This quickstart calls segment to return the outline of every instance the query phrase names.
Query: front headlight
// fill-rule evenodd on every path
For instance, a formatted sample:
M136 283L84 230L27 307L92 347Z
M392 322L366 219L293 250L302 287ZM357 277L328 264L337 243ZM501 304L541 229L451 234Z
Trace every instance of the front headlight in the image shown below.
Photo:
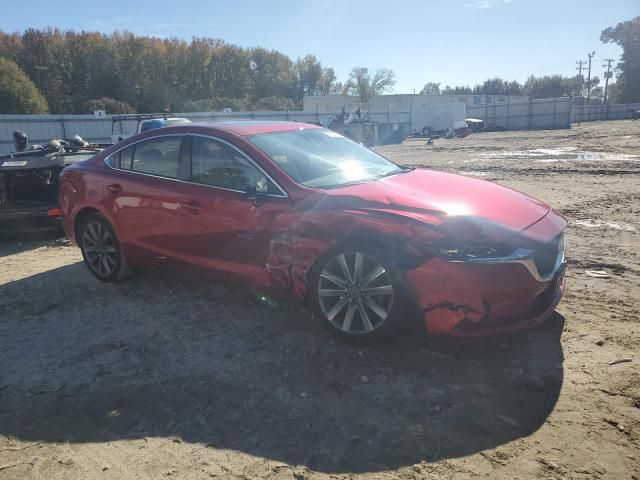
M442 257L449 261L471 261L479 259L492 259L508 257L514 252L514 248L501 246L460 246L462 247L441 248L439 252Z

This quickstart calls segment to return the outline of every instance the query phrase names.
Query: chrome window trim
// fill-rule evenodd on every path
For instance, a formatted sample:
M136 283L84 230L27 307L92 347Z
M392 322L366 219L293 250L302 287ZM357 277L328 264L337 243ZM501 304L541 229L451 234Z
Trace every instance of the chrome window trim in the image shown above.
M246 194L246 191L211 185L175 178L162 176L128 169L117 168L110 164L110 160L111 156L115 155L128 148L147 141L169 137L185 137L189 136L196 137L201 137L220 142L236 151L248 161L252 165L266 176L266 178L274 184L281 194L272 194L266 193L261 195L276 198L290 198L287 193L267 172L245 153L237 147L224 139L210 135L194 133L175 133L171 134L166 134L138 140L120 148L104 158L103 162L109 169L139 175L168 180L191 185L195 185L208 188Z
M544 275L540 274L534 259L534 251L529 249L519 248L509 255L502 257L489 257L481 258L481 257L464 260L450 260L450 263L483 264L522 264L534 278L537 282L546 283L550 281L554 278L558 271L562 269L566 264L565 257L565 252L564 231L559 242L557 258L553 268L548 274Z

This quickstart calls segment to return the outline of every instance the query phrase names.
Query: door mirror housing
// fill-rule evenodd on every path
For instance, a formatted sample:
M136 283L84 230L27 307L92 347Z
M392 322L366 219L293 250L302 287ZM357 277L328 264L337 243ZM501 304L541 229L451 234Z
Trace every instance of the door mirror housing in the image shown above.
M256 185L251 185L246 188L245 195L246 199L253 202L255 206L259 206L265 203L267 196L267 194L258 191Z

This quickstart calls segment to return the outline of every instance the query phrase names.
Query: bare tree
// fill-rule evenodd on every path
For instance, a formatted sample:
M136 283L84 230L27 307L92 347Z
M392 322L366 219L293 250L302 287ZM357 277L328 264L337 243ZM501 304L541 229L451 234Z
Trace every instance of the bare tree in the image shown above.
M365 67L355 67L351 72L344 88L343 93L353 95L357 95L360 99L362 107L369 111L375 97L383 93L392 89L396 82L394 72L389 69L378 69L372 74L369 73L369 69Z

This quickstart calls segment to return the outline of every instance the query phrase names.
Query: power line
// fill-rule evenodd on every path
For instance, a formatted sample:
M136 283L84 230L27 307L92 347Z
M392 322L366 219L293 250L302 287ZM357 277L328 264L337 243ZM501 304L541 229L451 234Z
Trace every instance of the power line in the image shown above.
M606 65L602 64L603 68L607 67L607 71L605 73L605 80L604 99L604 103L607 103L607 98L608 84L609 80L613 75L611 69L611 65L614 60L612 59L606 59L604 60L608 63Z

